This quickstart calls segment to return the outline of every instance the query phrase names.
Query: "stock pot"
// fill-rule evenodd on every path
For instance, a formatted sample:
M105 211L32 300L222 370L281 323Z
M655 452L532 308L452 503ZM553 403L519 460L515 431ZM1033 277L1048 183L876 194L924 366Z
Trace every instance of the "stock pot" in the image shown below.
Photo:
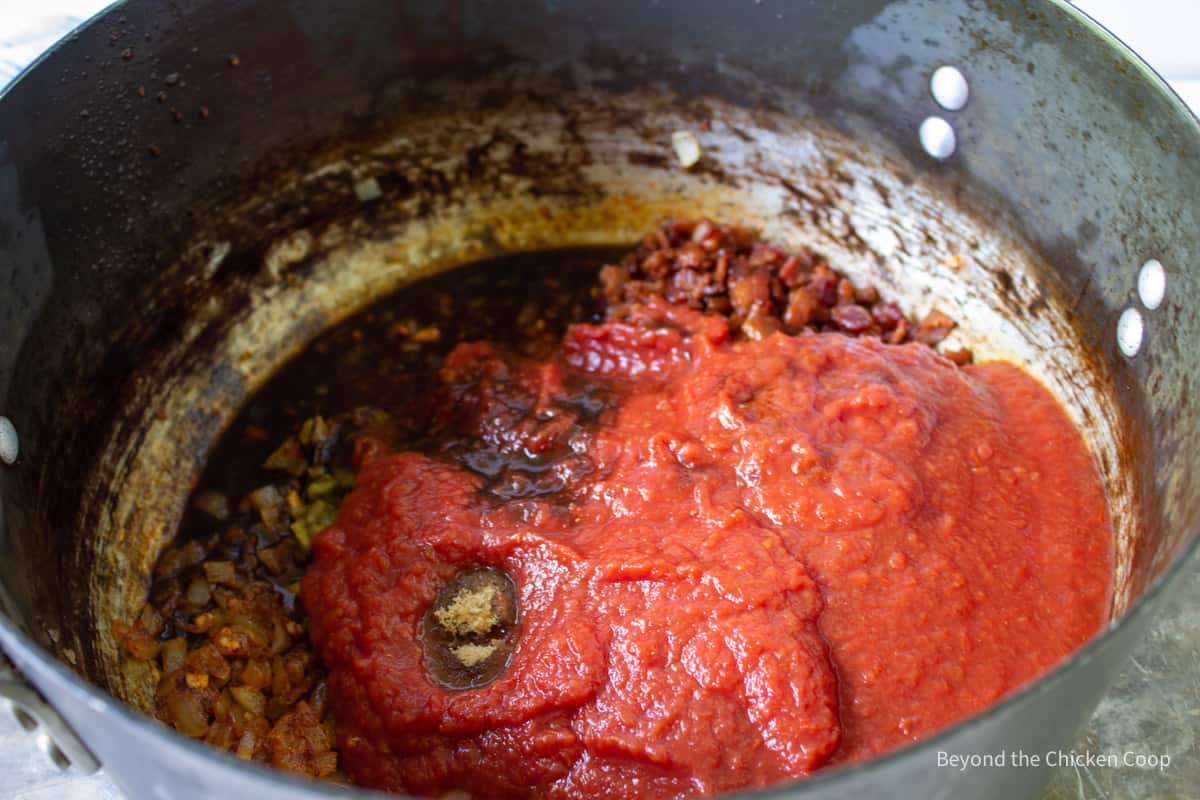
M978 358L1017 359L1059 397L1092 446L1117 525L1114 597L1109 629L1055 670L977 716L916 745L760 794L775 797L1030 797L1047 779L1044 769L947 769L937 754L1065 749L1183 573L1200 521L1197 311L1193 296L1200 236L1200 125L1162 81L1110 35L1066 3L1028 0L854 0L847 2L364 0L333 4L316 0L131 0L112 6L30 68L0 99L0 413L8 420L0 469L0 646L21 671L0 684L24 708L45 720L66 755L84 768L101 764L134 798L315 797L330 790L208 749L148 719L154 684L144 668L121 657L111 622L136 615L155 556L170 539L210 448L241 405L283 363L327 327L421 276L503 252L631 242L663 216L704 214L756 225L770 238L814 244L840 266L914 310L948 308ZM699 164L682 171L670 147L677 131L692 132L704 149ZM1165 275L1165 295L1145 295Z

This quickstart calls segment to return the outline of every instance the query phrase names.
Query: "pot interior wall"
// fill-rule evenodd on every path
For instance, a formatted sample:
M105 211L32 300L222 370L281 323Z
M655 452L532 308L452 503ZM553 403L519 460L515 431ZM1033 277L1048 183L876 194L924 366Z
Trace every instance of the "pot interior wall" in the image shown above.
M1021 5L911 2L732 10L729 4L581 4L569 10L534 6L520 20L490 4L378 4L355 13L300 1L285 14L199 2L169 12L135 1L114 31L136 44L132 61L119 63L97 29L53 58L70 75L104 59L109 71L99 92L39 69L5 98L0 113L16 133L0 144L0 182L11 287L2 317L13 332L0 350L1 408L22 431L24 456L3 480L3 609L81 673L133 704L148 707L149 675L119 657L110 622L131 617L144 599L145 580L215 439L246 397L321 330L420 275L502 252L577 245L630 243L664 216L702 214L759 225L770 238L815 246L836 266L919 314L935 305L961 321L957 337L980 357L1019 360L1057 394L1088 436L1109 493L1119 534L1114 613L1117 617L1188 541L1200 506L1193 484L1197 411L1188 390L1198 359L1181 345L1197 332L1196 312L1172 298L1185 294L1184 256L1200 223L1185 190L1200 183L1199 134L1098 40L1062 49L1065 10L1017 14ZM960 155L940 166L916 150L916 126L934 108L925 91L926 76L942 61L957 62L972 79L972 103L959 120ZM1137 263L1154 254L1168 264L1170 294L1142 356L1128 361L1114 349L1115 318L1131 300ZM695 130L706 146L702 164L685 173L672 160L670 133ZM161 84L195 116L176 126L161 107L134 105ZM1048 110L1036 73L1050 69L1072 92ZM123 126L112 117L123 104L134 108Z

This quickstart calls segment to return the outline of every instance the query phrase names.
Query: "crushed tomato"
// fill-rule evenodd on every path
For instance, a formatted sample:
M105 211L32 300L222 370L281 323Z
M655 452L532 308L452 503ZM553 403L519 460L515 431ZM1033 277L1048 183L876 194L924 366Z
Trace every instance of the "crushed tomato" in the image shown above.
M933 732L983 708L1048 669L1100 630L1108 612L1113 530L1096 470L1081 436L1047 389L1016 367L999 362L957 367L925 347L822 333L733 340L725 320L651 297L620 321L570 327L558 352L544 359L522 357L489 343L460 344L445 361L438 425L460 436L452 458L362 443L357 483L331 527L317 538L301 592L329 679L344 767L362 785L435 797L459 789L479 798L678 797L760 786L807 775L824 765L864 758ZM480 566L502 570L514 579L520 610L520 637L506 670L487 685L463 691L442 687L426 672L420 622L442 586Z

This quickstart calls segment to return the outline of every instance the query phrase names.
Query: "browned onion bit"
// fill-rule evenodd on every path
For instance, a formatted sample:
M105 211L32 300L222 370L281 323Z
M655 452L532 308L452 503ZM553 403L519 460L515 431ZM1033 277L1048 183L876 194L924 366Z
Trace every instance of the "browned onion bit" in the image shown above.
M220 583L211 589L210 602L191 616L188 633L203 632L191 638L175 636L159 641L167 629L157 609L148 604L133 626L116 625L123 648L136 659L155 660L161 675L156 689L155 702L158 718L183 733L250 760L255 760L314 777L328 776L337 770L331 709L327 701L323 671L311 651L297 612L288 610L276 586L261 580L244 580L235 588ZM230 562L204 562L205 572L225 573L233 566Z
M333 466L337 425L315 417L271 455L263 469L277 480L250 490L237 506L237 517L226 497L210 490L197 493L197 505L224 528L207 538L188 540L168 549L157 563L147 604L133 623L114 622L115 637L131 658L154 663L159 675L154 704L158 718L180 731L248 760L257 760L314 777L326 777L338 769L332 722L322 667L312 653L305 630L303 610L291 600L308 551L295 532L296 521L318 503L333 510L354 479Z

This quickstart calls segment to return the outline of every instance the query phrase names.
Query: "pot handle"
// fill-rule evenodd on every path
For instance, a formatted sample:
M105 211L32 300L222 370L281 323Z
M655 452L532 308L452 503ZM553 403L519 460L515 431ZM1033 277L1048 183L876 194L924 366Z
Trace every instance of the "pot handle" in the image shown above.
M87 776L99 771L100 765L97 759L61 716L9 663L0 650L0 697L12 703L21 725L31 732L41 729L48 737L51 743L76 771Z

